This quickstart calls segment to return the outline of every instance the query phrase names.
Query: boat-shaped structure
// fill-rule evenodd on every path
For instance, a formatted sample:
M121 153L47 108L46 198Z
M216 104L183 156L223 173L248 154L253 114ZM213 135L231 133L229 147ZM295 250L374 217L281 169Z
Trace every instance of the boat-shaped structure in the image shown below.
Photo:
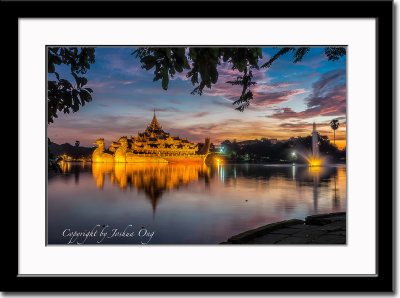
M210 138L206 138L204 144L200 147L184 138L175 137L164 131L162 127L158 122L155 112L152 121L143 133L139 132L136 137L129 137L123 136L117 141L111 142L109 149L105 149L104 139L98 139L94 144L98 146L94 151L92 155L92 162L115 163L204 163L205 159L209 153L210 145Z

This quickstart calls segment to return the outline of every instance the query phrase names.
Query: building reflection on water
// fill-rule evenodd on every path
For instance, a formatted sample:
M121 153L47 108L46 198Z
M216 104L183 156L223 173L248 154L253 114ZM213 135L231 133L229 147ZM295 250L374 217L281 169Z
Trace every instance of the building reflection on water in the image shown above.
M68 162L61 161L60 164L61 169L62 173L69 173L71 169L71 164L72 163Z
M79 185L79 177L82 172L88 171L91 167L91 163L89 162L68 162L62 161L59 163L61 170L61 172L64 174L63 179L69 179L72 175L74 176L74 180L76 185ZM49 175L48 178L50 180L54 178L56 176L52 175Z
M147 198L150 199L154 213L156 210L157 204L165 191L177 189L181 186L197 181L202 177L206 185L210 185L210 179L215 176L222 184L237 180L238 170L240 177L268 179L276 176L276 171L281 169L284 180L297 180L297 188L308 187L312 186L313 202L313 211L319 210L320 185L330 183L332 186L332 207L336 209L340 208L340 196L337 189L338 169L335 167L321 167L293 166L291 172L291 177L286 177L290 172L283 167L275 168L272 172L266 166L263 172L260 168L256 168L249 166L240 167L219 165L212 167L206 165L188 164L124 164L120 163L114 164L93 163L92 168L92 173L98 188L104 188L104 179L108 176L112 184L116 185L123 190L134 188L145 193Z
M316 167L301 166L251 165L247 164L233 165L218 164L213 166L194 164L140 164L110 163L82 163L60 162L61 169L64 174L60 179L67 180L74 178L75 184L79 186L79 176L83 173L90 172L98 189L103 189L107 181L121 190L134 189L144 193L146 198L150 200L154 214L158 204L164 193L173 190L177 191L180 187L203 180L208 191L212 184L215 191L216 181L224 188L237 187L243 187L238 185L239 181L246 184L256 181L274 181L262 188L258 194L261 198L267 191L273 192L277 188L282 189L281 193L276 193L275 199L279 200L284 189L295 187L301 193L303 189L309 189L312 196L312 205L310 211L318 211L321 198L327 199L327 195L331 196L332 204L332 211L341 209L341 203L345 197L341 197L341 193L345 192L346 180L346 172L345 167L328 166ZM50 175L49 180L54 179Z
M230 236L270 223L295 218L303 219L312 214L346 211L346 165L332 165L311 168L305 165L221 164L206 165L176 164L108 164L73 162L61 163L62 174L48 172L48 211L49 243L57 244L64 243L65 239L60 236L65 227L73 227L78 230L84 230L98 223L121 228L129 224L139 227L145 227L156 231L157 237L152 240L156 244L208 244L222 242ZM117 244L128 243L128 240L110 239L110 243Z
M154 213L156 210L157 204L164 192L169 191L199 180L203 178L206 185L210 183L210 172L208 166L195 164L150 164L100 163L92 163L92 175L96 182L96 186L101 189L104 187L105 179L109 179L112 184L117 186L122 190L130 189L134 188L145 193L147 198L150 199Z

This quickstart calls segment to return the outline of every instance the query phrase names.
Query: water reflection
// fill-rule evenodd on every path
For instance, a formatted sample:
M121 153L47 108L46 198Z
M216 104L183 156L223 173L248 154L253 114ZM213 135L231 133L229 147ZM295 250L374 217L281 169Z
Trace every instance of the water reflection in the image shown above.
M280 185L284 188L288 180L296 181L296 188L308 187L312 186L313 211L317 212L319 208L318 203L320 195L319 193L321 189L325 191L328 186L332 184L332 207L335 209L339 209L341 199L337 184L338 176L338 169L342 169L341 178L344 182L340 183L345 185L345 167L341 166L337 167L332 165L310 167L306 165L223 165L218 164L216 169L218 177L221 183L231 183L235 184L238 174L241 179L255 179L268 180L272 178L282 177L284 180L273 181L277 184ZM215 170L210 172L214 174Z
M56 177L58 177L64 180L69 180L73 176L75 184L79 185L80 174L87 171L91 169L91 163L85 162L68 162L62 161L58 164L60 164L61 171L63 174L62 176L56 175L52 172L48 174L48 180L50 181Z
M320 182L320 176L322 169L321 167L309 167L309 174L312 178L313 182L313 195L314 211L318 210L318 190Z
M209 184L209 169L205 164L201 165L195 164L133 164L115 163L117 164L99 163L93 163L92 168L92 175L96 182L96 186L102 190L106 177L109 177L111 184L116 185L122 190L130 189L134 188L145 193L150 200L153 208L154 213L156 210L157 204L165 191L169 191L173 189L177 189L181 186L203 179L205 184Z
M218 243L235 234L273 222L293 218L303 218L311 214L346 211L346 168L342 166L310 167L306 166L239 164L202 165L178 164L123 164L77 163L67 162L60 165L64 173L56 175L49 173L48 190L48 235L49 243L65 243L65 239L59 235L66 227L81 230L90 228L95 224L123 228L128 224L156 231L156 235L151 241L155 244L183 244ZM126 240L110 239L107 243L133 243Z

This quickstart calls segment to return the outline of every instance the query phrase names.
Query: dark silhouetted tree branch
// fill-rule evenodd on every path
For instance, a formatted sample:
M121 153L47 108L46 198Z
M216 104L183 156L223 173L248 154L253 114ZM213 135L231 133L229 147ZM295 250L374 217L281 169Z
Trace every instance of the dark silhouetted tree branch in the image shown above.
M48 80L48 123L52 123L55 117L57 119L57 112L62 111L65 113L70 113L71 109L74 112L78 111L80 106L84 106L88 102L92 100L91 92L93 94L93 89L84 87L87 83L87 78L78 75L85 75L91 64L95 62L95 48L74 48L48 47L48 72L55 75L56 80ZM75 84L73 84L67 80L60 77L59 73L56 70L56 65L65 65L70 67L71 73L75 80Z
M269 60L260 67L257 65L262 58L262 48L216 48L198 47L176 48L155 48L147 47L136 49L132 54L139 58L143 69L150 70L154 68L154 76L153 81L162 80L162 89L167 90L169 83L169 79L174 77L177 72L182 73L184 69L188 70L186 77L190 79L194 87L191 93L201 95L205 87L211 89L213 85L217 83L219 75L219 68L222 63L229 63L231 70L236 70L244 74L237 77L235 81L231 81L225 82L233 85L238 85L242 86L242 91L240 97L232 103L238 105L237 110L244 111L249 105L253 95L250 87L257 83L252 81L253 75L251 69L270 68L274 62L284 55L290 53L293 55L293 63L299 63L310 51L310 47L290 47L276 48L279 50ZM346 49L342 47L325 47L325 54L329 61L335 61L346 55Z

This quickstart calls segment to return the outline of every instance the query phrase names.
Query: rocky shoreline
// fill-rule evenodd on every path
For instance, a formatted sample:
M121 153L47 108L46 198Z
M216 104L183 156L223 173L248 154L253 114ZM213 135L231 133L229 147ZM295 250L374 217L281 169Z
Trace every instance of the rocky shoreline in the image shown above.
M219 244L346 244L346 212L336 212L338 213L333 213L313 215L306 217L304 221L299 219L292 219L270 224L251 230L239 234L231 237L225 242Z

